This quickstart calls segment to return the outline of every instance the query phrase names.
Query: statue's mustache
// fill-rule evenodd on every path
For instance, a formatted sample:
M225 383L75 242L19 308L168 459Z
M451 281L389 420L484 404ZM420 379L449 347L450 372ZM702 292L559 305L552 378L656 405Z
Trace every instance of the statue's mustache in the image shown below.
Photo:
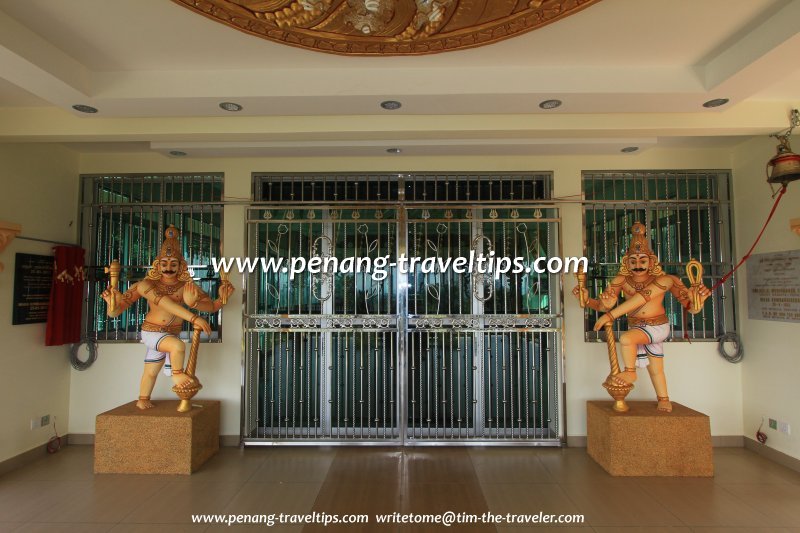
M634 267L633 272L645 272L648 270L644 268L635 268Z
M162 273L165 274L174 274L177 272L174 270L163 270Z

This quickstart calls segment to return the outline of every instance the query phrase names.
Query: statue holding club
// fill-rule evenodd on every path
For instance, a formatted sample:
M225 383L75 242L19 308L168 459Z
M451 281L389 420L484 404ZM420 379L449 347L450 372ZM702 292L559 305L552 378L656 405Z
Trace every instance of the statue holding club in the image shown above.
M657 396L657 409L668 413L673 409L668 394L663 361L663 342L670 336L671 328L663 303L666 293L670 292L689 313L695 314L701 311L704 303L711 293L710 289L702 284L702 266L695 259L689 262L686 269L692 286L686 287L677 276L664 273L658 259L650 247L645 225L637 222L631 227L632 237L629 249L622 258L620 270L598 299L590 298L585 287L586 273L578 273L578 286L572 291L582 305L604 313L593 326L595 331L606 330L611 372L603 384L616 401L614 409L618 411L626 411L625 397L632 389L637 377L637 368L647 368ZM619 335L624 368L620 370L616 352L616 343L613 333L613 322L624 315L628 316L628 330ZM625 302L618 304L619 295L625 295Z

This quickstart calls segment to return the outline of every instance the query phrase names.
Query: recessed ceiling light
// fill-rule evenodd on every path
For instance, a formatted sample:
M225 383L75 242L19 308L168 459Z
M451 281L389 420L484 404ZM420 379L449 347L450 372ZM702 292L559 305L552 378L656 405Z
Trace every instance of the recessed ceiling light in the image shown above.
M385 151L388 153L393 154L398 154L402 152L401 148L389 148Z
M76 104L78 105L73 105L72 108L79 112L91 114L99 112L98 111L98 109L91 106L80 104Z
M396 110L402 107L402 106L401 102L392 100L386 100L388 101L383 101L380 105L383 109L388 110Z
M233 102L221 102L219 105L220 108L226 111L233 112L237 112L242 110L244 108L241 105Z
M178 157L186 156L187 154L186 152L175 150L169 152L170 155Z
M540 102L539 107L546 110L553 109L557 108L561 106L563 102L557 99L551 99Z
M707 108L712 108L721 106L726 104L729 102L729 98L716 98L718 99L714 99L704 102L702 105Z
M620 150L623 153L630 153L635 152L639 150L639 147L635 146L627 146L629 147L625 147Z

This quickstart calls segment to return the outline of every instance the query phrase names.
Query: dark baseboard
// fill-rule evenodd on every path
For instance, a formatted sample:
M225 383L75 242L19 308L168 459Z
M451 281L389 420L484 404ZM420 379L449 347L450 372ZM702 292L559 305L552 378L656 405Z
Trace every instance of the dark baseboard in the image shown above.
M47 443L37 446L32 449L0 462L0 476L4 475L12 471L25 466L38 460L48 455L47 448ZM62 447L67 445L68 440L62 437Z
M0 462L0 476L30 464L48 455L47 450L47 443L36 447L26 452ZM93 446L95 434L69 434L62 437L62 448L66 446ZM240 443L240 439L238 435L222 435L220 438L220 447L238 447Z
M744 447L770 460L795 471L800 472L800 460L789 455L762 444L748 437L743 437L744 441Z
M731 435L723 435L719 436L712 436L711 438L713 447L717 448L732 447L744 447L745 445L743 436ZM567 447L581 447L585 448L587 445L587 436L569 436L567 439Z
M95 434L70 434L68 441L69 445L94 445ZM240 439L238 435L220 435L220 447L238 447L240 443Z

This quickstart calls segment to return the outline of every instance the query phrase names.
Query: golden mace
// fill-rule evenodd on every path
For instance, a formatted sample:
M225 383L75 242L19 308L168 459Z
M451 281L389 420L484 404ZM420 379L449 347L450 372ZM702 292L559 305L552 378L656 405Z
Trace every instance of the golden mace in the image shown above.
M221 283L221 287L225 287L230 285L229 276L228 270L224 268L220 268L219 272ZM224 290L220 297L221 303L223 306L227 304L227 294ZM223 257L222 247L223 249L223 243L224 242L220 241L220 256Z
M607 380L602 385L612 397L615 401L613 407L614 411L623 412L630 410L625 401L626 397L634 387L633 383L625 386L619 386ZM620 370L613 328L613 323L609 323L604 326L604 330L606 334L606 339L610 369L610 375L613 376L620 374ZM580 265L576 274L575 273L578 282L579 296L579 300L581 308L585 308L588 299L584 296L583 291L586 287L586 274Z
M117 290L121 271L121 265L118 259L113 259L108 267L104 267L104 272L110 275L110 284L109 284L112 289ZM108 309L110 313L115 312L116 308L116 299L112 298L109 304Z
M187 412L192 409L191 400L203 387L195 375L201 330L197 327L194 328L192 338L189 357L184 373L193 380L190 386L178 388L177 386L172 386L172 391L176 393L181 400L177 410L180 412Z

